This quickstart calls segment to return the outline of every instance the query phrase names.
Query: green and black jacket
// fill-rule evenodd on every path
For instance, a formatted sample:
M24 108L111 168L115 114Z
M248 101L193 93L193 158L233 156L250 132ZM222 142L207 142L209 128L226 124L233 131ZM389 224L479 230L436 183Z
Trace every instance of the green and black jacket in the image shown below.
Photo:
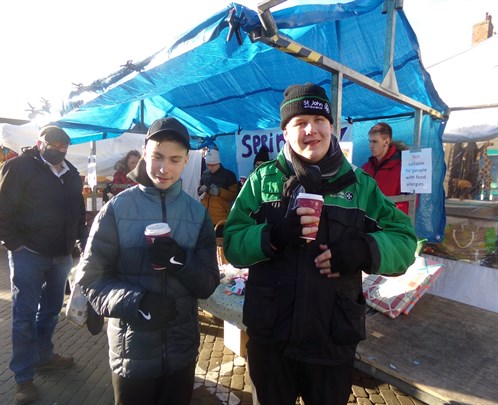
M359 339L346 333L342 338L336 336L338 327L334 318L334 313L339 301L350 300L353 306L364 304L361 272L336 278L328 278L320 274L314 263L315 257L322 253L319 243L332 247L345 240L356 237L363 237L368 243L372 259L370 268L363 269L366 273L389 274L402 274L413 263L417 240L409 217L395 207L394 203L384 196L373 179L360 169L353 166L344 158L338 173L324 181L323 190L324 202L317 240L310 243L303 242L279 251L272 250L270 243L270 224L283 220L285 213L281 205L281 197L285 181L291 175L282 150L276 159L262 164L247 180L237 198L227 220L224 231L224 254L232 265L239 267L248 267L249 271L244 304L244 322L251 339L264 342L283 342L287 348L286 353L291 357L316 364L337 364L352 359ZM351 319L358 329L364 328L364 308L359 311L359 320Z

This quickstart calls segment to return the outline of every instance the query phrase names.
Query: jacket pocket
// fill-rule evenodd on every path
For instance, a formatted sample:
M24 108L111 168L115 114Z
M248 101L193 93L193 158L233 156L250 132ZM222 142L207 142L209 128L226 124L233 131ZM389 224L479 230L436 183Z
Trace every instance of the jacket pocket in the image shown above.
M243 314L243 322L251 333L266 337L271 336L273 332L273 328L275 324L278 310L277 305L276 289L272 287L264 287L252 285L250 283L246 283L246 289Z
M360 293L357 301L345 296L341 292L337 292L337 295L333 314L331 336L333 343L340 345L355 345L366 338L365 322L366 302L362 293Z

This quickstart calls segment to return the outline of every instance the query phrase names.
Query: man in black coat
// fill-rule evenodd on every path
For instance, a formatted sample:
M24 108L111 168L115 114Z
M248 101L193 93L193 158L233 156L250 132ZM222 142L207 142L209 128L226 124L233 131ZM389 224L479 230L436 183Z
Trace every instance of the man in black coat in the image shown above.
M4 163L0 170L0 239L8 251L10 271L13 310L12 347L13 352L9 368L14 372L17 385L16 402L21 405L38 399L38 392L33 383L35 370L65 368L75 363L71 356L65 357L53 352L52 338L63 303L67 277L73 265L72 254L76 241L83 245L86 238L85 215L81 178L76 168L65 159L70 142L69 136L59 127L48 126L41 129L37 143L34 147L24 149L21 155Z

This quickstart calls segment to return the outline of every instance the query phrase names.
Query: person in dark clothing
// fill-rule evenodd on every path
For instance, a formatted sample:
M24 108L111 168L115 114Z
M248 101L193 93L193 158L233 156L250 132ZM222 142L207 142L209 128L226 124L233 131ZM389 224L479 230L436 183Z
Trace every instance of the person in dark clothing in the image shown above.
M92 226L88 243L78 269L78 282L95 310L109 319L107 331L109 342L109 361L116 405L157 404L189 405L193 391L196 359L200 340L197 299L209 297L217 287L220 279L216 256L216 242L213 225L205 208L182 190L181 176L189 157L189 135L184 125L174 118L162 118L153 122L146 135L142 158L129 176L139 185L125 190L114 197L101 209ZM156 237L152 242L147 242L144 232L147 226L161 222L169 224L169 236Z
M231 264L238 267L249 267L243 310L243 321L247 328L248 368L261 405L294 405L300 395L308 405L343 405L347 403L351 390L356 346L365 336L365 300L362 289L362 270L369 273L403 273L414 261L416 238L410 219L382 194L374 180L360 169L352 167L343 154L333 133L330 102L324 89L312 83L287 87L280 109L281 125L286 143L276 159L262 164L250 175L232 207L224 228L224 253ZM302 192L319 194L325 199L320 217L316 216L312 208L295 206L296 196ZM316 240L302 239L316 232Z
M254 170L260 165L265 162L269 160L269 149L265 146L267 145L262 145L261 147L255 156L253 164L253 170Z
M223 167L220 160L219 152L215 149L211 149L207 153L205 157L207 168L201 175L200 185L198 189L198 194L201 199L201 203L206 207L212 220L215 225L222 221L226 220L234 200L238 192L238 183L235 174L231 171Z
M387 196L395 196L401 194L401 150L409 148L402 143L395 143L392 139L392 129L390 125L380 121L369 130L369 143L371 156L368 160L361 168L376 180L381 191ZM408 202L404 201L396 203L397 208L408 214L409 206Z
M9 368L14 372L17 385L16 400L18 404L30 403L38 398L38 392L33 383L35 369L64 368L72 365L74 361L71 356L65 357L53 352L52 338L63 303L67 277L73 265L72 253L77 240L81 250L86 240L85 210L82 192L83 184L77 169L65 158L71 138L61 129L55 126L48 126L41 129L36 146L24 149L21 155L4 163L0 170L0 239L8 251L11 280L13 311L12 340L12 357Z

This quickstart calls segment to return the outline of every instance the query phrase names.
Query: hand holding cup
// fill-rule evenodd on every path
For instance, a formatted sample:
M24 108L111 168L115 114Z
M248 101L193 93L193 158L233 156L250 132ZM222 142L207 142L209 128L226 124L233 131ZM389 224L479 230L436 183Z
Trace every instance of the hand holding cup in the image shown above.
M306 239L309 241L314 240L318 231L318 228L320 217L316 216L316 213L314 209L307 207L298 207L296 210L296 214L298 215L301 228L300 239Z
M154 247L156 240L164 238L169 238L171 229L167 223L154 223L147 226L144 233L148 245L149 257L152 250L153 254L151 257L152 266L154 270L163 270L167 267L165 265L154 260L158 256L154 253L157 248L158 247Z
M303 225L302 238L309 240L315 240L317 233L324 199L322 195L306 193L299 193L297 200L297 207L296 213L301 216L301 224Z

